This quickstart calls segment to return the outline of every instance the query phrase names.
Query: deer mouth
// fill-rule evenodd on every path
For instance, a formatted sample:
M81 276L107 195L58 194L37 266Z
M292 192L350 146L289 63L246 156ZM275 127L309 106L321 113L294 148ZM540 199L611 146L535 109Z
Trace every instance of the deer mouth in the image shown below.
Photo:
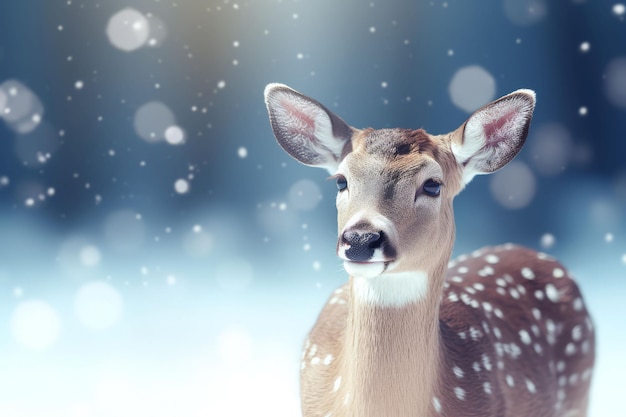
M344 260L343 264L344 268L348 274L354 277L372 278L380 275L387 271L392 261L368 261L364 262L356 261Z

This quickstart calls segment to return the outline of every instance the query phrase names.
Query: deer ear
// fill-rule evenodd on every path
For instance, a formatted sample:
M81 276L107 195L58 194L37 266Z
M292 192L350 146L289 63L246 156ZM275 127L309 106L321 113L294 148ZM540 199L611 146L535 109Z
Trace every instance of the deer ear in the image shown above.
M476 174L488 174L500 169L516 156L526 139L535 104L535 93L531 90L522 89L505 96L483 107L470 116L460 130L462 134L452 140L452 151L458 163L463 166L463 179L466 185Z
M346 147L350 142L353 131L345 122L318 102L282 84L269 84L265 89L265 99L273 132L278 142L284 150L294 158L303 164L327 169L333 175L344 154Z

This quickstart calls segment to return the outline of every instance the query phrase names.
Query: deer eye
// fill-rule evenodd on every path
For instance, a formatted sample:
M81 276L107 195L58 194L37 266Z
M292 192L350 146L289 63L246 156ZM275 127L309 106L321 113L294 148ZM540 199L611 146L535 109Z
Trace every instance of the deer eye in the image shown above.
M346 188L347 190L347 180L344 176L340 175L339 174L336 178L336 182L337 188L340 192L345 190Z
M424 192L428 195L432 197L436 197L440 195L441 185L440 183L434 180L430 179L424 183L423 188Z

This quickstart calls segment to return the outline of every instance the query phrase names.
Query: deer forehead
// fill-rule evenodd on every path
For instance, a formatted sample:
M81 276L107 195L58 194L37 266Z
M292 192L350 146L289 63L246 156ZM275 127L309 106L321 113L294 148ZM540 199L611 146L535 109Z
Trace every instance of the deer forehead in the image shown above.
M397 129L379 129L381 130L368 129L362 130L354 134L352 138L352 144L353 152L366 154L379 157L391 161L405 155L430 155L433 159L437 160L439 156L439 143L422 129L415 130L395 128Z
M405 189L409 194L415 193L416 178L422 181L431 178L444 183L455 183L453 175L457 174L458 168L444 142L439 138L431 136L423 130L395 129L367 129L355 132L352 138L350 151L339 165L337 173L348 176L351 183L353 192L364 192L370 194L372 198L379 198L384 205L391 200L397 199L401 195L396 191Z

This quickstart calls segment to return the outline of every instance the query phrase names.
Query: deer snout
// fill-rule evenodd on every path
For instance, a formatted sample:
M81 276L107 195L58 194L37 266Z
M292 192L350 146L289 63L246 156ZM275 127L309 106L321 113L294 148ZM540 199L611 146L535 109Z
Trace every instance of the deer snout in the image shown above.
M367 262L372 258L376 249L381 248L386 236L382 231L375 232L356 230L346 230L341 237L341 244L345 251L344 254L348 260L356 262Z

